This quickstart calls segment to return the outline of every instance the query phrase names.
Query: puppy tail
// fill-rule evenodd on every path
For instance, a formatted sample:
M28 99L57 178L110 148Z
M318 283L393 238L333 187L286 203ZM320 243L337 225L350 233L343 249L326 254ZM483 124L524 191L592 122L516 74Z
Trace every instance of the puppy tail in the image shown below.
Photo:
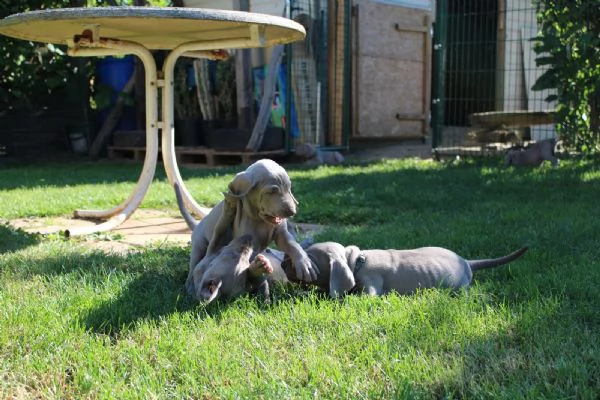
M528 250L528 246L524 246L518 250L505 256L497 258L490 259L472 260L467 260L467 262L471 268L472 271L475 271L483 269L497 267L508 263L520 257Z
M174 189L178 206L181 213L185 221L189 228L193 231L195 227L196 227L198 223L195 219L189 212L186 208L183 200L179 186L177 183L174 183Z

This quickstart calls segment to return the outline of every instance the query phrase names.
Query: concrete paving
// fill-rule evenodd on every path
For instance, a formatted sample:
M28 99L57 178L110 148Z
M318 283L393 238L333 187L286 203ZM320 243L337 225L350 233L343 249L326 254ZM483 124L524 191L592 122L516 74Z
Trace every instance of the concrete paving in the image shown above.
M129 220L113 230L75 238L73 239L91 247L109 252L125 252L150 246L163 245L187 246L190 242L191 231L183 219L172 212L143 209L138 209ZM30 233L53 234L59 234L68 228L93 225L94 222L65 217L37 218L12 219L10 223L13 227L18 228ZM301 236L311 234L321 229L321 226L312 224L298 224L298 229Z
M182 217L174 216L172 212L142 209L138 209L129 220L113 230L74 238L99 249L110 251L122 252L151 245L165 244L185 246L190 242L191 232ZM10 224L16 228L19 228L31 233L52 234L60 234L67 228L94 225L96 222L65 217L37 218L11 219Z

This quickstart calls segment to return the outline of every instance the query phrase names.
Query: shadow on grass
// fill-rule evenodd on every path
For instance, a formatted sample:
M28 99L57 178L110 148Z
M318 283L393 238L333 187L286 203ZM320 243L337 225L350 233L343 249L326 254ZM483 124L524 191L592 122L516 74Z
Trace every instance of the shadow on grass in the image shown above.
M90 296L91 309L86 310L79 318L83 326L90 331L112 335L116 334L140 320L157 320L169 314L187 312L197 307L197 303L184 291L184 283L187 276L188 252L180 247L149 248L142 251L124 254L114 253L109 254L77 246L65 240L49 240L42 243L39 249L16 255L7 254L0 259L0 270L6 274L7 279L30 281L35 276L40 276L50 287L54 287L55 281L62 288L66 281L67 291L80 290Z
M187 252L179 248L168 249L154 249L122 257L122 265L127 265L123 280L127 281L117 295L98 304L81 317L82 325L91 331L112 336L118 335L121 331L129 329L139 321L158 320L166 316L177 313L197 312L200 319L208 317L219 319L221 314L229 305L230 301L220 301L203 307L185 291L184 285L187 275Z
M102 302L82 317L82 323L88 330L113 336L129 328L140 320L156 320L173 313L183 313L194 309L198 305L183 289L184 276L180 274L175 275L154 271L139 274L126 285L116 297Z
M0 254L11 252L26 248L38 244L40 241L40 235L29 233L21 229L14 227L7 223L0 225Z

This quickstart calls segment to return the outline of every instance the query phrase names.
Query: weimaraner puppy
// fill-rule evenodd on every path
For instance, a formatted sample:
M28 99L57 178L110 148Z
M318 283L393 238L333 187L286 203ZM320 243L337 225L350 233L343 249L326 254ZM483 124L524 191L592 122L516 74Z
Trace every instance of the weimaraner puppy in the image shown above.
M251 235L243 235L236 238L216 253L205 257L206 262L199 265L193 272L196 287L195 298L206 304L220 298L232 298L255 290L259 291L268 300L269 292L264 277L273 273L272 265L263 254L257 255L251 263L250 258L253 252Z
M175 191L180 211L189 227L193 230L191 241L191 251L188 277L186 281L186 289L192 296L197 292L195 288L198 282L194 280L194 271L203 261L205 257L216 253L222 247L233 239L249 233L252 238L252 259L274 241L280 250L291 257L297 270L297 278L306 281L315 280L317 272L304 251L289 231L287 219L297 213L297 202L291 191L291 181L285 169L272 160L262 159L252 164L245 170L237 174L229 184L224 200L218 203L198 224L185 207L178 186L175 184Z
M555 167L559 166L560 160L555 156L556 140L557 139L551 138L532 143L523 148L517 149L512 149L508 151L505 157L505 166L540 166L544 161L548 161Z
M313 166L328 165L337 165L342 164L345 160L342 154L337 151L323 151L318 149L315 145L308 143L303 143L296 146L295 154L298 158L302 159L304 164Z
M362 250L355 246L345 246L334 242L315 243L306 249L308 256L318 267L320 272L316 280L310 283L328 292L331 297L335 298L352 290L370 295L383 295L393 291L399 294L413 294L417 289L434 288L438 287L456 289L467 287L472 281L473 271L500 266L516 259L526 252L528 248L524 247L506 256L494 259L466 260L450 250L438 247L426 247L408 250ZM304 282L292 275L293 261L286 256L281 266L291 282Z

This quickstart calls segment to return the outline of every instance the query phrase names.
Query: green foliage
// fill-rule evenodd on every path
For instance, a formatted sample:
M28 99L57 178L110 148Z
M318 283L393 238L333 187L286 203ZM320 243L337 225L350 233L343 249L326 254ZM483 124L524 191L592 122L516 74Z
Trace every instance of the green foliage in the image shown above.
M78 102L87 101L82 95L87 94L86 87L89 83L96 58L73 58L66 56L66 47L36 43L0 36L0 105L0 110L38 110L44 108L51 108L58 98ZM0 0L0 19L12 14L28 11L53 8L131 5L137 5L138 1L102 0L30 0L18 1ZM165 0L154 0L150 1L142 1L142 5L166 6L170 2ZM95 100L103 105L109 104L100 93L100 98Z
M541 28L534 50L538 55L536 62L538 66L547 66L548 70L538 78L533 87L533 90L556 89L558 94L548 97L548 101L558 100L559 133L566 145L584 153L600 152L600 3L596 0L536 0L538 22Z
M16 109L23 110L35 110L51 106L58 95L71 100L77 96L77 91L81 86L71 84L85 79L85 73L87 66L84 60L67 57L65 47L30 42L1 36L0 41L0 94L0 110ZM82 0L31 0L18 2L0 1L0 17L2 18L15 13L38 9L81 6Z

